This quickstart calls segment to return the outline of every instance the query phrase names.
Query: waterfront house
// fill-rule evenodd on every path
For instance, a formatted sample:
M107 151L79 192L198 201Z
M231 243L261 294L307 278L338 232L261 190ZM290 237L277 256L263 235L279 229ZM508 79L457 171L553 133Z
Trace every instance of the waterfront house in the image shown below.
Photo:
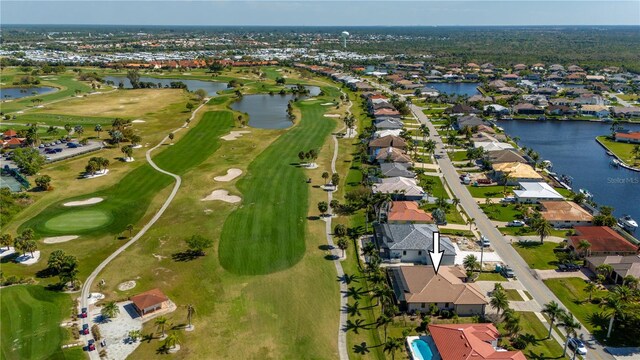
M611 110L612 115L616 117L625 118L636 117L640 117L640 107L633 106L630 106L626 107L612 107Z
M582 105L579 110L582 115L595 116L600 118L603 117L609 116L609 111L607 106L601 105L590 105L586 104L588 105Z
M484 103L492 102L493 100L493 98L488 96L478 95L473 95L467 100L471 103L477 103L475 102Z
M452 107L445 110L446 115L447 114L456 115L475 114L479 113L479 111L473 107L465 104L457 104Z
M420 89L420 95L423 97L436 97L440 95L440 93L437 89L430 87L424 87Z
M639 144L640 144L640 131L636 131L638 132L616 132L614 136L615 141L620 142Z
M581 241L586 241L591 245L586 253L586 257L593 257L615 255L624 256L637 255L639 251L639 247L631 243L610 227L606 226L575 226L576 235L570 236L568 242L571 249L576 252L579 256L583 256L584 252L577 247Z
M431 261L428 251L433 249L433 234L439 230L435 224L392 223L374 224L374 241L380 252L380 255L383 260L396 263L409 263L431 265ZM443 265L453 265L455 260L455 248L449 238L445 236L440 236L440 250L444 251L441 263Z
M634 255L624 256L616 255L612 255L608 256L594 256L586 258L586 267L595 272L597 267L603 264L607 264L613 266L613 273L608 277L618 284L621 284L626 276L631 276L636 278L640 278L640 255Z
M513 149L508 149L504 150L492 151L486 154L485 158L488 162L492 164L507 163L512 163L516 162L523 163L527 163L527 160L521 155Z
M516 185L521 182L538 182L543 180L543 177L528 164L521 162L500 162L492 165L494 179L502 183L507 180L507 185ZM507 179L508 175L509 179Z
M566 105L551 105L546 108L547 113L550 115L574 115L578 112L576 110Z
M392 201L389 209L386 214L386 219L387 223L394 224L421 223L435 223L432 215L419 208L418 203L414 201Z
M387 177L398 177L415 178L416 173L410 170L411 165L408 163L385 162L380 165L380 169L382 176Z
M468 115L466 116L459 116L457 119L455 126L456 130L460 130L465 128L466 127L473 128L479 125L483 125L487 123L481 118L475 115Z
M404 312L411 313L418 311L427 312L433 303L439 310L453 311L460 316L484 315L488 300L475 283L465 283L466 274L463 268L459 266L440 266L437 275L432 266L417 265L419 266L397 266L388 268L387 275L393 291L399 309Z
M527 360L522 351L508 351L498 346L500 334L496 327L490 323L473 323L469 324L431 324L428 328L438 353L439 353L441 360Z
M536 107L536 106L530 103L522 103L515 105L513 108L514 113L525 115L531 115L544 114L544 109Z
M571 201L540 201L540 215L546 220L555 228L570 228L576 226L587 226L592 224L593 216L587 211L579 205Z
M423 188L418 185L416 179L401 177L393 177L387 178L380 179L380 182L372 185L372 189L373 193L382 193L391 195L394 200L422 200L426 194Z
M136 311L142 316L144 316L150 313L162 310L168 308L170 302L168 298L160 289L157 288L150 290L131 297L130 299L132 302Z
M511 144L502 142L494 141L482 141L478 142L474 142L474 147L478 148L480 147L484 149L484 151L490 152L493 151L497 151L509 149L513 149L514 148Z
M545 182L523 182L519 184L520 189L514 190L514 194L517 202L522 203L536 203L547 200L550 201L555 201L564 200L563 196L560 194Z
M494 113L498 114L507 115L510 113L510 109L504 106L497 104L491 104L483 107L483 110L488 112L490 113Z

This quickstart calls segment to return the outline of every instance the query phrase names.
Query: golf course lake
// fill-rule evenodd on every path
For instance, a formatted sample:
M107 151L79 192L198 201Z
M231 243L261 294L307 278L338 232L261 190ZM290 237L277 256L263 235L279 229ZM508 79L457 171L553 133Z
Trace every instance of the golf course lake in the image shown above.
M481 94L476 88L481 84L477 83L465 83L461 82L449 83L433 83L426 83L425 86L433 88L437 90L441 93L452 95L464 95L471 96Z
M163 87L169 87L172 82L180 82L184 83L189 91L194 91L200 89L204 89L208 95L213 96L219 91L227 89L227 83L219 82L196 80L190 80L171 78L162 78L140 77L140 82L150 82L155 84L159 84ZM124 88L132 88L131 83L127 77L121 76L107 76L103 79L106 81L113 81L116 87L122 81Z
M278 94L270 95L266 94L246 95L239 100L231 104L232 109L249 115L249 126L257 128L274 129L281 129L290 127L292 123L287 116L287 107L290 100L303 99L309 96L316 96L320 94L320 88L315 86L305 86L309 90L309 94L304 96L298 96L290 94L282 95Z
M58 89L54 87L10 87L6 88L0 88L0 99L4 100L13 99L24 98L22 97L41 95L51 93L57 91Z

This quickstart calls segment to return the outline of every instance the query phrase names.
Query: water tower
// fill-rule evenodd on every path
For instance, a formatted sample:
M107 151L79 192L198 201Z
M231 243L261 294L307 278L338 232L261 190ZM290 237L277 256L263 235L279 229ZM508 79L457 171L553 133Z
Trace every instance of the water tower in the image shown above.
M350 35L349 32L345 31L344 30L341 34L341 36L343 47L344 48L346 49L346 43L347 37L351 36Z

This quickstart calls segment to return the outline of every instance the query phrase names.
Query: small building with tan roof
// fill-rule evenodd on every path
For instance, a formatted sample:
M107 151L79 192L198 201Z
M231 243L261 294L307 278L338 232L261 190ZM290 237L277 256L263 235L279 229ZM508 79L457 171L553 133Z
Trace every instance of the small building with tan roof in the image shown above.
M492 164L495 178L503 182L508 175L507 185L515 185L521 182L534 182L543 181L543 177L529 165L521 162L504 162L500 163L496 163Z
M540 215L546 220L555 228L568 228L576 226L588 226L592 224L593 216L587 211L579 205L571 201L540 201Z
M151 290L141 293L130 298L137 312L142 316L144 316L150 313L162 310L168 308L170 300L160 289L156 288Z

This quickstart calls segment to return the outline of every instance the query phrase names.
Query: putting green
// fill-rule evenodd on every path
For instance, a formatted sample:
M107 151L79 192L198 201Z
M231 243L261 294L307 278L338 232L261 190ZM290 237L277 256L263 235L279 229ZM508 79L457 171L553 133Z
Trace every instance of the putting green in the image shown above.
M87 209L85 210L79 210L69 211L54 217L45 222L45 227L53 231L74 233L72 232L89 230L101 227L110 223L113 218L109 212L98 209Z

